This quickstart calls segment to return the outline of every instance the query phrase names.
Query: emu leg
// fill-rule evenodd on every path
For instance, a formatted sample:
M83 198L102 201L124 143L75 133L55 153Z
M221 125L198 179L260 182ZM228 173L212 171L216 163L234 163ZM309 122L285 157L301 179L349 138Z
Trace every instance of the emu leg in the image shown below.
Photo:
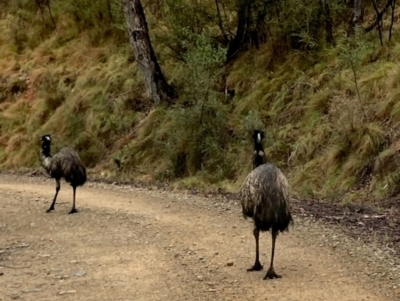
M78 212L75 206L75 200L76 192L76 188L77 187L73 186L73 205L71 211L70 210L69 214L73 214Z
M259 234L260 232L258 228L256 227L254 227L253 233L255 238L256 246L256 257L255 261L254 266L246 270L249 271L258 271L262 270L263 266L260 264L259 257Z
M264 278L265 279L270 279L279 278L283 277L281 275L277 275L274 270L273 263L274 258L275 246L276 238L278 234L278 232L274 230L272 230L272 250L270 266Z
M51 205L47 211L46 211L47 213L50 212L55 209L55 205L58 193L60 189L60 179L56 179L56 192L53 200Z

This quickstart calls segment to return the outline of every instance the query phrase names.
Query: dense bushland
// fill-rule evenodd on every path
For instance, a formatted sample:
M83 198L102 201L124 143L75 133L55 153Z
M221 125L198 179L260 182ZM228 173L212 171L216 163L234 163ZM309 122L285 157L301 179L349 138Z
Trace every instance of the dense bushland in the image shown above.
M146 15L156 56L169 83L178 91L179 97L175 104L154 106L146 96L142 75L138 70L129 40L121 4L118 0L89 1L85 0L21 0L0 2L0 165L4 168L38 167L38 139L42 134L52 133L56 146L71 145L79 151L85 163L95 172L102 171L105 176L133 177L146 174L158 179L188 186L193 185L207 187L211 184L229 189L236 189L251 168L251 143L249 133L256 127L267 132L267 158L285 171L296 194L305 197L350 201L379 201L388 196L396 195L400 189L400 139L399 135L400 113L400 50L398 25L390 21L399 19L397 11L386 5L396 1L366 1L364 22L348 27L352 16L351 1L327 1L289 0L284 1L246 0L172 1L142 0ZM381 21L375 22L377 16L373 2L378 12L386 8ZM377 23L372 30L366 28Z

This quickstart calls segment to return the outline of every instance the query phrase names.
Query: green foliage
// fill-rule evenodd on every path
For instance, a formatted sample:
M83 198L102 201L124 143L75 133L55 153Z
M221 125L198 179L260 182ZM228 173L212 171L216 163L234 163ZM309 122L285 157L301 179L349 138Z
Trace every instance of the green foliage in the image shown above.
M72 15L76 25L80 31L85 30L90 32L91 42L97 45L105 38L112 37L117 41L121 41L126 38L126 30L125 21L122 9L122 5L120 0L100 0L96 1L82 0L67 0L56 4L58 9Z
M8 8L7 8L10 13L7 17L9 18L8 34L13 40L15 49L17 52L21 52L27 47L32 49L38 46L43 39L47 38L51 30L48 30L49 24L49 20L44 16L40 17L37 13L39 9L35 3L35 1L24 0L22 1L9 1Z
M376 33L365 34L357 29L354 36L345 37L350 13L344 1L329 1L329 15L324 1L293 1L237 0L218 1L219 15L214 1L173 1L143 0L155 52L166 77L178 90L179 98L173 107L152 107L144 92L143 81L137 67L127 35L123 11L119 0L101 0L93 2L85 0L51 0L50 4L55 28L48 13L41 13L35 1L8 1L2 4L0 27L4 33L0 38L0 53L4 59L0 60L0 166L5 167L37 166L38 137L44 133L53 133L56 151L65 143L77 149L85 163L91 168L128 177L135 173L151 174L156 179L179 181L185 185L231 185L235 190L251 168L251 132L257 128L266 132L265 150L268 160L283 169L289 178L295 194L308 197L323 197L351 201L361 197L383 198L400 192L399 126L400 122L399 43L380 48ZM236 33L240 7L248 7L245 32L239 54L229 64L225 64L227 48ZM335 43L328 44L326 23L331 18ZM224 88L235 90L235 96L224 95ZM396 24L393 41L399 36Z
M227 151L229 139L226 131L228 118L227 108L222 103L223 93L215 91L215 84L219 79L222 71L221 67L225 57L226 50L220 47L213 47L208 35L203 32L199 34L193 33L187 29L183 29L186 39L181 42L187 50L184 55L187 65L185 87L181 93L181 98L187 107L172 113L176 121L175 130L170 132L172 141L168 141L167 151L174 156L186 157L186 162L179 162L178 158L173 158L172 162L187 165L174 167L175 171L181 170L185 173L194 174L199 171L207 170L213 181L221 180L229 175L230 171Z
M186 80L185 85L181 90L179 103L181 107L173 110L158 109L151 114L146 121L148 130L140 133L137 141L128 146L130 154L124 164L135 164L146 157L146 161L161 160L168 162L161 176L166 177L180 177L201 174L210 181L215 182L232 176L232 169L229 154L229 137L227 133L228 111L222 102L223 94L215 90L215 82L220 78L222 64L225 57L225 49L218 47L213 47L208 36L204 33L198 34L192 32L184 28L185 38L182 43L187 50L183 55L187 65L183 75Z
M24 0L20 1L9 1L6 7L10 14L8 15L9 21L8 31L14 42L17 51L21 52L26 47L33 49L46 39L57 29L64 32L57 38L62 44L78 36L80 32L84 31L88 33L89 41L94 45L99 45L106 39L112 38L115 42L126 43L126 27L122 7L120 0L101 0L93 2L86 0L51 0L48 7L44 2L39 1L39 6L36 1ZM73 23L69 18L72 17Z
M182 41L182 45L188 50L183 54L187 67L185 70L185 75L186 81L183 94L185 102L189 101L191 105L201 103L207 102L209 98L215 98L217 93L213 90L215 82L219 80L222 70L221 68L225 58L225 49L221 47L213 47L209 37L206 33L196 34L191 32L187 29L183 29L186 38Z
M264 131L264 125L261 119L260 113L257 111L249 111L249 112L244 118L244 128L247 133L247 134L251 136L253 133L254 129L256 129Z

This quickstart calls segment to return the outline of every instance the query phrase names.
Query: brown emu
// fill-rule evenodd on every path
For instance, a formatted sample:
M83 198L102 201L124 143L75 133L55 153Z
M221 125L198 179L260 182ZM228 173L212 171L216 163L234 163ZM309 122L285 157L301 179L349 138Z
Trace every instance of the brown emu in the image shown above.
M263 131L254 130L253 137L254 142L253 165L253 169L248 175L244 181L240 190L240 194L243 216L252 218L254 223L254 228L253 233L255 238L256 250L256 256L254 266L246 271L259 271L264 267L260 264L259 257L259 237L260 231L267 231L271 230L272 238L272 249L270 266L264 278L265 279L281 278L281 276L275 273L273 264L276 238L279 232L287 231L289 226L293 221L291 214L290 207L289 189L287 179L280 170L275 166L266 162L265 154L261 142L264 135Z
M64 178L66 182L70 183L73 189L73 205L69 215L78 212L75 206L75 201L76 187L81 186L86 182L87 178L86 173L86 169L82 163L78 154L72 149L68 147L62 148L59 152L52 156L50 155L51 147L51 139L50 135L45 135L41 137L41 144L40 158L41 164L50 176L56 180L56 192L52 204L46 212L54 211L57 196L60 189L60 182L61 178Z

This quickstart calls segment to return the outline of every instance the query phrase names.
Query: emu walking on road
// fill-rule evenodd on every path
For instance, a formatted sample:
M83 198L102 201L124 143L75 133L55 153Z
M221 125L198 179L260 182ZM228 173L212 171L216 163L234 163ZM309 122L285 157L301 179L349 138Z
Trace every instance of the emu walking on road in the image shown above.
M272 238L272 249L270 266L264 278L265 279L281 278L281 276L275 273L273 264L276 238L279 232L287 231L290 223L293 222L290 209L289 189L287 179L280 170L275 166L266 162L265 154L261 142L264 135L262 131L254 130L253 137L254 142L253 165L253 169L248 175L244 181L240 190L240 194L243 216L252 218L254 223L254 228L253 233L255 238L256 250L256 256L254 266L246 271L259 271L263 268L259 260L259 237L260 231L267 231L271 230Z
M47 212L53 211L55 205L58 193L60 189L60 182L61 178L64 178L66 182L70 183L73 189L73 205L69 215L77 212L75 205L75 201L76 187L81 186L86 182L86 170L80 159L79 155L72 149L68 147L62 148L59 152L52 156L50 155L51 147L51 139L50 135L44 135L41 139L42 144L41 147L40 158L41 164L51 177L56 179L56 192L52 203Z

